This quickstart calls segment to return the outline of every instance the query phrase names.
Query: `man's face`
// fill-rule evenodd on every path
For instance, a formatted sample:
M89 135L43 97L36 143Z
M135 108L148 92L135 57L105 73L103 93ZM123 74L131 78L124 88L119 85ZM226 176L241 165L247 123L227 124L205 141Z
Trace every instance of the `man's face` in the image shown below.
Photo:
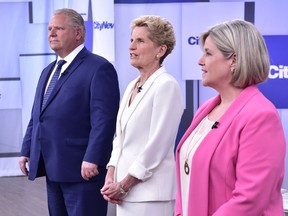
M63 14L59 14L53 16L48 25L48 41L52 50L54 50L59 56L63 58L69 54L72 51L79 45L80 33L79 28L74 28L69 21L69 18Z

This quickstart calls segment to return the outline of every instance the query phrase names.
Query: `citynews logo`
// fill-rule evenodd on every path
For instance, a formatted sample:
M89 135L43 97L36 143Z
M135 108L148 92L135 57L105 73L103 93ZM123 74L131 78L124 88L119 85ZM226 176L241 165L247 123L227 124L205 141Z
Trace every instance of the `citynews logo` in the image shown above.
M288 66L280 65L276 66L278 65L270 65L269 79L288 79Z
M191 45L199 45L199 37L197 36L192 36L188 38L188 44Z
M94 21L93 23L93 27L94 29L98 29L100 31L104 29L113 29L114 27L114 23L109 23L108 21L104 21L101 23L97 21Z

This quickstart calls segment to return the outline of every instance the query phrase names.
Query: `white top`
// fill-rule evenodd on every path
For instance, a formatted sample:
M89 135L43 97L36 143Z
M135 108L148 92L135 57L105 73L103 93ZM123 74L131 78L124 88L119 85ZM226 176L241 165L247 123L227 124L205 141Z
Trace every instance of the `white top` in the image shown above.
M207 115L192 132L187 138L183 144L180 150L180 176L181 186L182 200L182 204L183 216L187 216L189 200L188 199L190 183L190 176L192 164L192 159L194 154L202 141L208 133L211 130L212 126L215 122L208 119ZM184 168L185 164L185 160L187 160L189 168L189 172L190 173L186 174ZM187 171L187 166L186 169Z

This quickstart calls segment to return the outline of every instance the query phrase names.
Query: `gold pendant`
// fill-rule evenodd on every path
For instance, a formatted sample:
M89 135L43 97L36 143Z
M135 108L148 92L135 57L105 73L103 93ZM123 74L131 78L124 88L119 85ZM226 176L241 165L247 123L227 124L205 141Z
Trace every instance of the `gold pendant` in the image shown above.
M187 175L189 174L190 170L188 163L188 160L185 160L184 166L184 170Z

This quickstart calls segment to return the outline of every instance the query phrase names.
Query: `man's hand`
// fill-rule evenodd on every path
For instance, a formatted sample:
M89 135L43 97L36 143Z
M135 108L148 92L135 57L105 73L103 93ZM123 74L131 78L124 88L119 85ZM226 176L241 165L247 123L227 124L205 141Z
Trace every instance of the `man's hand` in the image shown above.
M19 158L19 165L22 172L25 176L28 176L28 171L27 166L29 166L30 161L28 157L22 156Z
M99 165L95 164L89 162L83 161L82 163L81 170L81 174L83 178L84 179L88 181L91 178L99 174L98 170L98 166Z

